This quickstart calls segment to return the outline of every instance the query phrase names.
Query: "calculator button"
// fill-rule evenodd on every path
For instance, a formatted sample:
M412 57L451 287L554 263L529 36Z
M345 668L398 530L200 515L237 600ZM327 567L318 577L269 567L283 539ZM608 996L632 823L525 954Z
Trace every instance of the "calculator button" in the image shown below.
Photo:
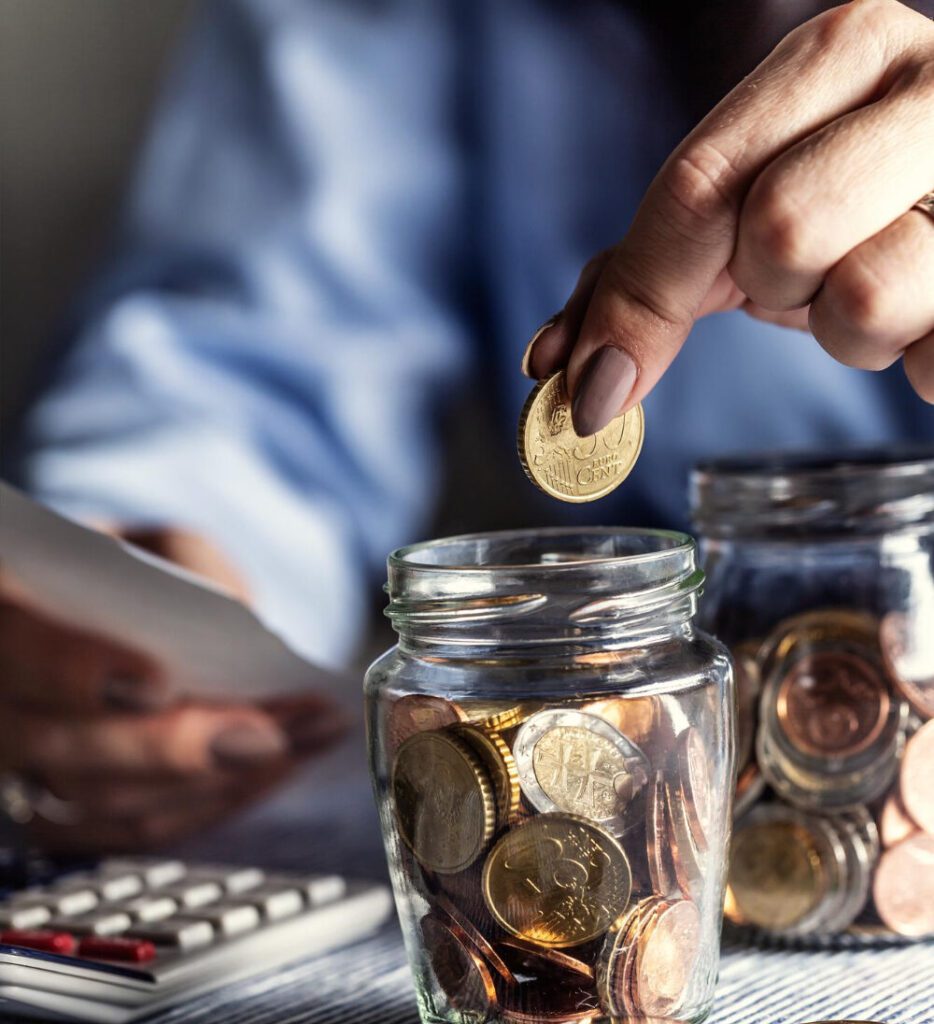
M76 944L73 935L67 932L62 932L39 930L6 929L0 933L0 943L21 946L26 948L64 955L72 955Z
M255 907L266 921L277 921L294 915L302 911L304 907L304 897L297 887L282 887L264 886L242 895L235 900L239 904L245 904Z
M214 881L220 885L228 895L236 895L258 887L265 881L265 874L261 869L253 867L241 867L217 865L200 865L189 868L187 877L201 881Z
M156 955L156 948L152 942L137 939L89 937L82 939L78 947L78 955L89 958L138 963L144 963L153 960Z
M149 941L158 946L167 946L178 950L185 951L210 944L214 938L214 929L208 921L175 918L171 920L159 921L136 925L127 933L129 937Z
M312 906L319 906L336 901L344 897L346 890L346 880L340 876L332 875L309 876L302 881L300 886Z
M113 909L130 915L134 922L146 922L162 920L175 914L178 908L177 902L169 896L149 895L115 903Z
M162 888L158 891L175 899L182 908L189 909L198 908L217 901L224 894L220 884L214 881L182 881Z
M140 876L147 887L157 888L174 883L184 878L186 871L184 863L178 860L155 858L110 858L100 864L97 871L106 876L126 874L135 874Z
M49 921L52 915L48 907L44 905L38 904L33 906L27 905L21 906L9 905L0 907L0 927L10 929L35 929L41 927Z
M207 908L189 916L181 918L208 922L222 936L229 937L253 930L260 925L260 914L257 908L251 905L237 904L221 904Z
M26 890L12 895L9 900L11 905L19 908L41 906L47 907L52 916L69 916L85 913L93 909L98 905L99 899L96 893L84 884L73 891Z
M75 917L53 918L49 927L68 930L78 935L112 936L125 931L134 923L128 914L107 909L93 912Z
M130 898L142 892L143 882L139 874L123 872L110 875L95 873L83 873L65 878L55 882L50 887L52 892L65 894L91 889L101 900L112 901Z

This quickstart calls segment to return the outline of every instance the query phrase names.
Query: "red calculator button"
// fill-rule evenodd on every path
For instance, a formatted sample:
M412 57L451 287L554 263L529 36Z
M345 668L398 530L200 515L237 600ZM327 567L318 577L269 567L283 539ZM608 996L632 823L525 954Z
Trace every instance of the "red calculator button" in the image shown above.
M153 943L145 940L110 938L89 937L81 940L78 949L78 955L91 958L141 963L150 961L156 957L156 949Z
M73 955L76 945L75 938L71 933L40 930L27 930L7 929L0 932L0 943L21 946L27 948L64 955Z

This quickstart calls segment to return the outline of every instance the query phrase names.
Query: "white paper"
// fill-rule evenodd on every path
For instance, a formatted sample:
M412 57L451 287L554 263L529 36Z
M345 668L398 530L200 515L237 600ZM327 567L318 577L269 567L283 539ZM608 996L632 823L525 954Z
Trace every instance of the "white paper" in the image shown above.
M39 504L0 481L0 568L27 592L30 606L72 627L107 637L161 663L171 688L177 695L197 698L254 700L311 690L348 701L348 680L301 657L261 623L257 616L238 599L204 579L129 544L87 528Z

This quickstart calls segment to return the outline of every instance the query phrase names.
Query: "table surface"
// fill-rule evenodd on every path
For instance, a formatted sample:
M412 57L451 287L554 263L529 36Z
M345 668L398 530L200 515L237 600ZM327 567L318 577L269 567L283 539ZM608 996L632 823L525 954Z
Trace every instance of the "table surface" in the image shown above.
M709 1024L802 1024L807 1021L845 1018L899 1024L934 1024L934 946L931 942L895 948L852 951L799 952L727 946L722 954L717 999ZM385 868L371 792L361 765L361 736L331 758L310 767L280 797L219 830L173 851L186 857L260 864L268 868L324 871L365 878L385 878ZM418 1024L414 996L398 926L393 922L378 934L348 948L209 993L146 1019L148 1024L316 1024Z

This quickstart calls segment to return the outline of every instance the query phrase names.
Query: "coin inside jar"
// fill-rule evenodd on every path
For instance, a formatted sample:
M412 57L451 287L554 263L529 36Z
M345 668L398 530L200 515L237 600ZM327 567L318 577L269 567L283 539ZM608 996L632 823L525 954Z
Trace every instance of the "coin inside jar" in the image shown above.
M816 757L847 758L865 750L879 738L888 718L891 701L887 680L870 661L845 651L821 651L799 658L781 680L777 697L777 716L785 735L793 747Z
M710 774L711 759L696 728L690 727L679 734L677 742L678 780L678 793L686 821L695 845L700 852L706 851L713 836L716 820Z
M636 966L636 1001L640 1012L649 1017L668 1018L676 1015L683 1005L701 950L701 919L696 905L687 899L663 903L655 914L644 939L640 940Z
M493 837L496 821L496 806L490 779L478 757L467 744L455 736L440 732L421 732L409 738L398 751L392 772L392 790L400 836L422 865L438 873L452 873L464 870L478 858Z
M934 719L921 727L908 741L903 758L900 775L900 788L902 803L909 816L925 832L934 834Z
M828 881L812 836L800 825L790 820L759 821L740 828L734 837L731 850L726 907L727 916L736 923L751 924L768 930L781 931L798 924L819 905L827 889Z
M625 831L624 813L634 794L645 783L647 762L641 751L607 721L595 715L575 710L549 709L531 716L520 728L516 736L513 750L523 792L537 809L544 812L559 811L584 817L603 825L616 835Z
M644 431L643 411L639 405L613 420L595 435L581 438L574 431L564 371L560 371L537 384L527 399L520 416L518 435L518 449L520 461L529 479L539 488L554 497L567 502L593 501L611 492L629 475L641 451Z
M521 792L518 769L509 746L498 732L470 725L451 726L452 733L465 741L478 756L487 770L493 786L497 810L497 826L503 827L517 820L521 809Z
M547 949L530 942L514 937L501 939L498 945L502 948L516 954L523 965L537 970L565 972L589 979L594 977L593 968L588 964L557 949Z
M632 887L630 864L622 847L616 839L594 823L570 815L542 814L506 833L490 851L483 869L483 896L494 919L510 934L548 948L561 948L581 945L605 933L627 907Z
M453 925L430 914L421 920L422 936L432 969L439 986L454 1009L487 1013L496 1002L496 989L488 967L476 950L472 948L465 935Z
M391 752L395 752L405 741L418 732L437 730L464 720L465 716L463 712L455 702L429 695L411 694L395 699L388 709L387 744Z
M873 896L877 912L887 926L898 934L916 938L934 935L934 837L922 833L908 838L883 853L876 870L873 885Z

